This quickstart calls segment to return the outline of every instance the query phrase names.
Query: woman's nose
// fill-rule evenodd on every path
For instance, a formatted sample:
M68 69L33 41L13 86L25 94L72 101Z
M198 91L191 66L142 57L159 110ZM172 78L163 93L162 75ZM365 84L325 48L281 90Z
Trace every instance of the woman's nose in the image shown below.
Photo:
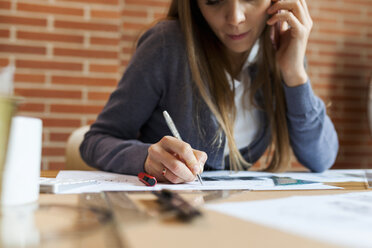
M233 0L230 5L227 11L226 15L226 19L228 23L228 24L236 26L245 21L246 17L245 15L244 6L241 4L239 0Z

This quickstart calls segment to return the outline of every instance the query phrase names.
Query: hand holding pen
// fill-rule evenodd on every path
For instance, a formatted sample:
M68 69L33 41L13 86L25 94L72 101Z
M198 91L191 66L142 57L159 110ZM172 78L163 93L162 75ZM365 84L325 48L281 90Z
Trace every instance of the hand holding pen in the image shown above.
M203 167L207 159L207 153L194 149L187 143L175 137L169 136L164 136L160 141L150 146L148 150L148 155L145 162L145 172L156 177L158 181L168 181L172 183L177 183L190 182L194 181L198 174L202 173Z
M182 141L182 139L173 121L167 111L163 111L163 114L166 122L172 133L177 139ZM196 173L199 182L201 183L199 184L203 184L202 180L200 176L199 172Z

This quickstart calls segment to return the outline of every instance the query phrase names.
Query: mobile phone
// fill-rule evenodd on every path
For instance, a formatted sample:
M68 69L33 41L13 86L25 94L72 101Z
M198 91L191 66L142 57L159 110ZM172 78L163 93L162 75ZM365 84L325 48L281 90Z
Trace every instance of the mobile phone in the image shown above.
M280 21L275 24L275 25L271 27L270 34L270 38L272 43L275 50L278 50L280 45L280 37L281 23ZM274 2L271 2L271 6L273 3Z

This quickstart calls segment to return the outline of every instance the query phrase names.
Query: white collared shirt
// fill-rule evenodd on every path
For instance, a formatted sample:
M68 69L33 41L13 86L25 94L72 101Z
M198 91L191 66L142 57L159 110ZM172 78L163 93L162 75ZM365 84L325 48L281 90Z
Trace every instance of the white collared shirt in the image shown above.
M250 100L245 100L243 106L244 85L250 85L251 81L250 75L247 70L248 68L256 59L259 47L259 42L257 41L254 45L243 67L238 79L234 79L235 91L235 95L236 117L234 124L234 136L236 144L238 149L248 146L254 139L259 129L259 119L258 110L251 104ZM226 139L224 151L224 156L229 155L228 143ZM247 92L246 97L249 97L249 92ZM230 82L231 88L233 84L230 80Z

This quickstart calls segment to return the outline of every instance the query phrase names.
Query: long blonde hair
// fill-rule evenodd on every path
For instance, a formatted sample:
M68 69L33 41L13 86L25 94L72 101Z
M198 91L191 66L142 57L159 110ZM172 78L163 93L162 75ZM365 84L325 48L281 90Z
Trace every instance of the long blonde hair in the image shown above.
M236 110L234 98L235 92L230 86L229 81L225 73L226 71L232 76L232 68L222 43L217 38L204 19L195 0L172 0L168 13L167 18L179 20L185 39L187 50L189 63L193 80L199 91L202 98L215 116L220 126L220 130L216 136L216 143L223 131L226 136L230 153L229 162L232 169L237 170L247 169L252 165L243 158L236 145L234 138L234 123L236 114ZM275 61L275 52L270 40L270 31L267 25L260 36L260 46L257 64L258 68L257 75L250 86L250 95L251 103L262 109L266 114L270 124L271 136L271 143L269 146L269 152L271 159L266 169L270 171L283 171L287 169L289 165L290 155L290 149L288 132L286 118L286 107L282 84L281 76ZM253 102L254 97L259 90L262 95L264 100L263 106L258 106Z

